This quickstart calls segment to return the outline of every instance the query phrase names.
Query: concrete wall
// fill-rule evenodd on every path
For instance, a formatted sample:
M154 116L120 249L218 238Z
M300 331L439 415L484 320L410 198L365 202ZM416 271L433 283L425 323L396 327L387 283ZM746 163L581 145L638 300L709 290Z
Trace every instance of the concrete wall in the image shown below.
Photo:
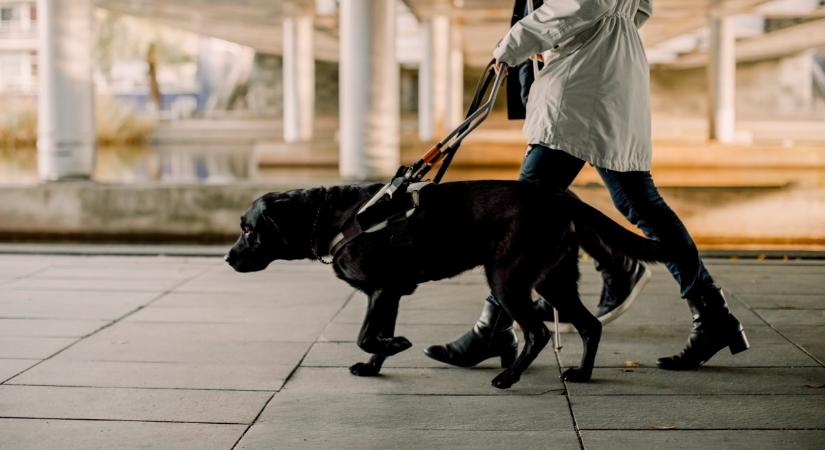
M814 61L812 52L805 52L785 58L751 63L741 63L737 65L736 84L736 120L756 120L773 119L784 120L825 118L825 113L818 103L813 91L813 67ZM651 72L651 103L654 115L699 117L704 118L706 114L707 75L704 68L685 70L676 70L657 68Z
M100 243L147 241L219 243L229 242L238 236L240 215L254 199L266 192L312 187L318 185L278 185L259 183L236 183L225 185L181 184L111 185L88 182L61 182L18 187L0 186L0 241L27 240L53 241L59 239ZM825 219L825 190L819 188L765 187L700 188L664 187L660 190L668 202L680 215L700 245L825 245L825 230L821 225ZM582 199L622 223L627 224L614 207L606 190L602 187L587 185L574 188ZM765 214L765 211L783 211L782 214Z
M283 69L281 56L256 53L245 97L246 104L251 111L258 114L279 118L283 117ZM337 63L322 61L315 61L315 87L316 97L315 108L316 114L324 116L338 116L338 67Z
M0 188L0 236L13 239L34 239L67 238L106 242L141 239L154 240L172 240L176 239L202 241L224 240L238 229L240 216L248 205L258 196L277 187L251 184L234 184L230 186L149 184L145 185L110 185L91 182L62 182L27 186Z

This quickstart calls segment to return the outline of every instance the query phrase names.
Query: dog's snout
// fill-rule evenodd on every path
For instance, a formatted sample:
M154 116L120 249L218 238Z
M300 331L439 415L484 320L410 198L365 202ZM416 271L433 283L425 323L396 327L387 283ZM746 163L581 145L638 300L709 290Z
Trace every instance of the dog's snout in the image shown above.
M237 253L234 248L233 248L226 252L226 253L223 258L225 261L231 265L237 260Z

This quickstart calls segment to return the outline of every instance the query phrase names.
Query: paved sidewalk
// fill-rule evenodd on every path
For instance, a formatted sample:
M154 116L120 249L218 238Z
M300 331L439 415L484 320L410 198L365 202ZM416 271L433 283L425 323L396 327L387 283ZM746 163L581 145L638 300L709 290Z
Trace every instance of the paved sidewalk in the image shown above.
M729 291L732 308L746 327L753 349L736 357L722 353L701 370L683 373L656 370L654 360L682 348L691 318L670 276L658 265L651 283L628 313L606 328L592 384L561 384L557 357L549 346L518 384L504 392L489 386L498 370L492 360L475 369L448 368L424 357L423 348L458 336L475 321L487 289L479 272L424 286L402 302L397 333L413 340L414 348L389 360L380 378L356 378L345 367L366 357L353 343L364 311L364 297L333 277L330 267L315 263L277 263L261 274L235 274L218 258L183 257L0 255L0 449L126 448L213 449L330 448L533 448L586 449L645 448L822 448L825 431L825 261L709 260L710 269ZM601 284L590 262L583 262L582 295L592 304ZM581 346L575 335L565 335L560 360L563 367L577 362Z

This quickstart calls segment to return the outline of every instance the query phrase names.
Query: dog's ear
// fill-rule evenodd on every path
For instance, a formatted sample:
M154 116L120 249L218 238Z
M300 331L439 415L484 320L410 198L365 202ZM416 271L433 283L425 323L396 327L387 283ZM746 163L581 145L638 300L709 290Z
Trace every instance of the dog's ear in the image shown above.
M300 212L303 205L303 197L297 196L295 191L288 192L275 194L275 193L265 195L262 199L259 221L272 233L277 234L277 238L273 241L279 242L286 247L289 247L289 240L293 240L301 234L300 229L300 221L297 219L302 216Z
M277 224L265 211L262 215L263 222L269 229L269 231L276 233L282 242L286 245L285 235L283 234Z

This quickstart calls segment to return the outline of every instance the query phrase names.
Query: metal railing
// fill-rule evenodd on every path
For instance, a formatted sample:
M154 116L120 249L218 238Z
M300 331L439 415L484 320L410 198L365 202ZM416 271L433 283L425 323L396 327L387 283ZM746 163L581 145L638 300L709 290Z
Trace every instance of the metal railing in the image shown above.
M36 38L37 32L37 25L35 21L32 21L28 26L23 26L20 22L14 21L0 21L0 39L4 38L23 39Z

